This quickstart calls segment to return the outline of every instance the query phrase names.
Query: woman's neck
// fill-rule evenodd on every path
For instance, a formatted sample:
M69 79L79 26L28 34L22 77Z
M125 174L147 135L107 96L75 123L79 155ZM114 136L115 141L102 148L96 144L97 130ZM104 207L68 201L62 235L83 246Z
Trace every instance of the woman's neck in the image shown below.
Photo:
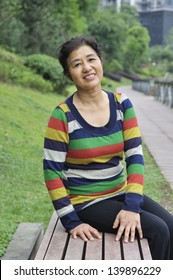
M80 105L86 105L84 106L95 104L95 105L101 102L102 102L105 97L105 92L102 91L101 87L96 89L88 91L81 90L77 90L77 91L74 96L74 103L82 104Z

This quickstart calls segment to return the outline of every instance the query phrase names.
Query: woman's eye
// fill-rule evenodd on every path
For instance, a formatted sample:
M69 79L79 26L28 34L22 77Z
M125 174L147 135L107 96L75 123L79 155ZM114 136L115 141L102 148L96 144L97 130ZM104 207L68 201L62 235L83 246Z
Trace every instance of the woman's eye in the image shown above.
M90 58L89 60L90 62L96 60L95 58Z
M80 66L81 64L82 63L78 63L74 65L75 68Z

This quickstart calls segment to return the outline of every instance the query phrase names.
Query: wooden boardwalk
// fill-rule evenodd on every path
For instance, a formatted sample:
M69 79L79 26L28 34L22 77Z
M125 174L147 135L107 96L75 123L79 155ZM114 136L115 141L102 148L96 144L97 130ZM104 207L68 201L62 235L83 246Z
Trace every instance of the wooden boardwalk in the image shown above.
M164 176L170 185L173 190L173 110L167 106L155 100L153 96L149 96L137 91L133 90L131 86L119 87L118 91L125 93L129 97L133 104L137 115L139 125L141 130L142 136L147 147Z

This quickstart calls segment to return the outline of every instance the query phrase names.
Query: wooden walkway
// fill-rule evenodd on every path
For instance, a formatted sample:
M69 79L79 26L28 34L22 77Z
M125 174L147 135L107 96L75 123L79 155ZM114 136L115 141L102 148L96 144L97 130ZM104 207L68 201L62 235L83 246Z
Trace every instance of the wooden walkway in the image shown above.
M133 104L137 115L139 125L141 130L142 136L147 147L164 176L170 185L173 190L173 110L167 106L155 100L153 96L149 96L142 93L134 90L129 86L128 86L118 88L118 91L125 93L129 97Z

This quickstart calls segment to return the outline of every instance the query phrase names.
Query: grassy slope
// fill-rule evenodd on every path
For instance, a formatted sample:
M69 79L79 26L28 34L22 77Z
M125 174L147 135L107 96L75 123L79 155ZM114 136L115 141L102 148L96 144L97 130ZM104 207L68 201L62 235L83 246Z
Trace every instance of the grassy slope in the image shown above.
M0 255L2 255L14 232L20 222L43 222L46 227L52 213L53 208L48 195L44 184L42 168L43 140L45 128L50 114L57 103L58 103L65 97L52 94L45 95L39 92L5 84L0 84L0 102L1 106L0 123L0 196L1 203L0 214ZM146 149L145 150L146 171L145 188L146 192L158 201L160 201L162 194L160 190L167 194L173 202L168 185Z
M19 222L43 222L46 226L53 209L48 196L47 191L44 185L42 167L43 142L44 130L51 112L57 103L63 98L52 94L44 95L39 92L14 86L10 86L5 84L0 84L0 102L1 106L0 123L0 189L1 211L0 215L1 219L0 224L0 256L3 252L4 248L8 243Z

